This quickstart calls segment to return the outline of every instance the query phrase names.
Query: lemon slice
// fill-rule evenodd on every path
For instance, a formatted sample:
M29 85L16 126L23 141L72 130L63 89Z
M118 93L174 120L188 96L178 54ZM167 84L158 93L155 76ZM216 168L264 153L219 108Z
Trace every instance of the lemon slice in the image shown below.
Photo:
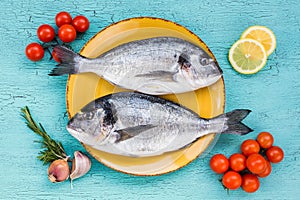
M229 53L229 60L233 68L237 71L243 74L253 74L257 72L265 66L267 59L267 55L265 50L262 44L255 40L251 39L241 39L234 43L233 46L230 48Z
M245 38L257 40L259 42L263 45L266 51L268 57L275 49L276 47L276 38L273 32L268 28L264 26L251 26L244 31L241 36L241 39L245 39Z

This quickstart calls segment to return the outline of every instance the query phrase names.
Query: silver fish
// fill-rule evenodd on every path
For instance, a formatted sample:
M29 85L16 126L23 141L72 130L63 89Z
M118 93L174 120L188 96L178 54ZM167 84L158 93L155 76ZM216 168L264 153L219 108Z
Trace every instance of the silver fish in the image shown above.
M57 67L53 69L49 75L54 76L66 74L76 74L88 72L92 72L103 78L111 83L120 87L138 91L147 94L158 95L174 93L181 93L190 91L211 85L221 78L222 71L215 60L211 57L201 48L187 41L178 38L170 37L157 37L148 39L134 41L116 47L94 59L86 58L75 53L69 49L63 46L56 46L53 51L55 51L58 58L62 61Z
M233 111L216 117L211 119L205 119L201 118L194 112L180 105L161 98L140 93L130 92L122 92L105 96L90 103L83 108L68 122L67 128L68 132L78 140L99 150L114 154L135 157L143 157L159 155L164 153L178 150L191 144L199 138L210 133L231 133L239 135L243 135L253 131L241 122L251 111L242 109Z

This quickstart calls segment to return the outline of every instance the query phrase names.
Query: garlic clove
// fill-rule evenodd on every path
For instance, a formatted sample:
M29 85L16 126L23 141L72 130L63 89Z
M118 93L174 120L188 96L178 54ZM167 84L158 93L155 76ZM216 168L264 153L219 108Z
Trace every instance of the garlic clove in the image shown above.
M67 161L62 159L58 159L58 160L53 161L50 165L48 169L48 177L50 181L54 183L55 182L60 182L64 181L68 179L70 174L70 169Z
M90 170L91 166L91 161L88 156L79 151L75 151L74 154L74 159L72 161L72 168L70 176L70 179L73 180L80 177L84 175Z

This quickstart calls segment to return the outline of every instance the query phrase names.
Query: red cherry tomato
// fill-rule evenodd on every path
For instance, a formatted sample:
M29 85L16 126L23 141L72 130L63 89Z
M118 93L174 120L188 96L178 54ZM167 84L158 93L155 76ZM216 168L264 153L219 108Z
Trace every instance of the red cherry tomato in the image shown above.
M64 11L60 12L56 15L55 20L57 26L60 27L65 24L71 24L72 22L72 18L70 14L67 12Z
M240 174L234 171L229 171L225 173L222 179L222 182L225 187L232 190L238 189L241 185L242 183L242 179Z
M229 164L231 169L238 172L244 170L246 167L246 157L242 154L238 153L234 153L236 154L231 155L229 159Z
M263 173L267 166L267 162L264 157L259 154L255 153L256 154L252 154L247 158L246 163L246 165L250 172L254 173L255 174L259 174Z
M43 42L48 42L52 41L55 37L55 31L53 27L47 24L44 24L40 26L39 27L37 30L37 35L39 39Z
M74 41L76 37L76 32L75 28L72 25L66 24L64 25L63 25L59 28L58 35L61 40L66 43L68 43Z
M210 161L210 166L213 171L217 173L223 173L227 171L229 167L229 162L227 158L222 154L217 154L213 156Z
M255 153L259 153L260 149L260 147L257 141L256 141L252 139L247 139L249 140L246 140L242 143L241 148L242 153L246 156L248 156Z
M44 50L42 46L40 44L36 43L33 43L29 44L26 48L25 53L28 59L32 61L37 61L41 60L44 56Z
M247 192L250 193L252 193L258 190L260 185L260 184L259 180L257 176L253 174L245 174L244 176L243 174L242 181L242 189Z
M54 49L52 52L52 56L55 61L59 63L62 61L58 58L56 51L55 53Z
M87 31L89 27L90 24L88 19L84 16L80 16L82 15L78 16L77 16L73 19L72 24L77 31L82 33L83 32Z
M257 137L257 142L259 143L260 147L265 148L269 148L273 145L274 139L272 135L268 132L261 132Z
M267 163L267 166L266 169L261 173L257 175L262 178L266 177L271 173L272 169L271 165L269 161L265 162Z
M266 153L268 160L273 163L278 163L282 161L284 157L284 153L282 149L280 147L276 146L273 146L267 150Z

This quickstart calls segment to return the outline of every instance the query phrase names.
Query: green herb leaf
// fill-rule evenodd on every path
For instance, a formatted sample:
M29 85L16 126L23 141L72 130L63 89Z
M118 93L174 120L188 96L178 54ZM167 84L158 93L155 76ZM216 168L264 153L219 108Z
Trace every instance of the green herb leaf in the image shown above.
M21 109L21 115L25 120L25 122L29 129L30 129L35 133L41 136L43 140L37 141L42 144L41 145L42 148L46 148L44 150L40 151L39 156L36 157L41 160L45 164L52 162L55 160L60 159L68 159L68 158L64 149L61 142L58 142L52 139L47 133L41 123L36 123L33 119L30 112L28 107L26 105L25 107Z

